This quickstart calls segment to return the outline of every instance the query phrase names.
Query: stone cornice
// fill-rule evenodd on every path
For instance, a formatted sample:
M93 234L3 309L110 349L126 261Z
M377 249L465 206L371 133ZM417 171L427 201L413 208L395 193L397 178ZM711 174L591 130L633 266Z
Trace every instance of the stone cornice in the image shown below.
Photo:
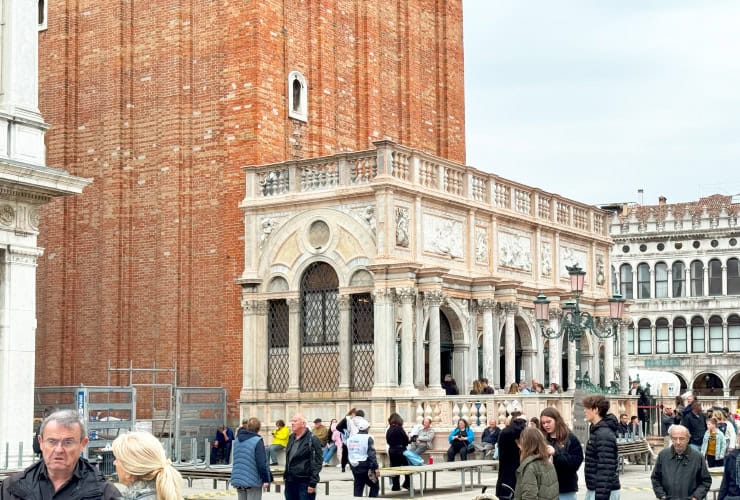
M7 159L0 159L0 196L31 200L40 203L45 203L52 197L79 194L93 180L73 176L64 171L50 168L23 163Z

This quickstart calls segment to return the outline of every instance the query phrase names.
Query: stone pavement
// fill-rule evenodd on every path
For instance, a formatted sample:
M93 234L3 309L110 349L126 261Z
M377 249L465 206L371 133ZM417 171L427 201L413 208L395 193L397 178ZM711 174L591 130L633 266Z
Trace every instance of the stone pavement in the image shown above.
M621 496L622 500L651 500L656 497L652 492L650 480L650 471L645 471L643 465L626 465L624 473L619 476L622 485ZM437 490L425 490L424 498L464 499L470 500L481 492L480 488L460 493L460 476L458 472L444 472L437 475ZM212 489L212 480L195 480L192 488L186 488L184 492L186 499L196 500L209 499L237 499L236 490L232 489L224 489L221 482L218 490ZM318 488L317 498L341 498L348 499L352 498L352 481L333 481L330 485L330 494L326 497L323 485ZM487 492L493 492L498 472L484 471L482 475L482 483L493 486ZM408 491L392 492L387 484L385 498L408 498ZM585 494L585 482L583 478L583 467L580 468L580 475L578 500L584 499ZM272 492L263 493L263 500L273 500L284 499L283 494ZM713 488L719 488L722 478L713 478ZM329 471L333 475L342 473L338 471ZM415 498L421 498L417 491ZM346 472L347 477L351 477L350 473ZM713 499L711 493L708 498ZM431 475L429 480L431 484Z

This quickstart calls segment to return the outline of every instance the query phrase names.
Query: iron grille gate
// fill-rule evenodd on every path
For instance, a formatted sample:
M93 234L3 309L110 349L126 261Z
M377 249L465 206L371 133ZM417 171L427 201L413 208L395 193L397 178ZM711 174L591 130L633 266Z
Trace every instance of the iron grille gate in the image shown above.
M287 302L284 298L279 300L270 300L268 311L268 331L269 343L268 366L268 387L270 392L283 392L287 391L289 382L289 310Z
M305 391L332 391L338 388L339 359L338 346L340 315L338 300L338 281L336 273L328 264L319 262L311 265L302 277L301 286L301 361L302 365L301 376L301 389Z
M368 391L372 389L374 381L374 311L372 299L369 293L351 295L351 304L352 356L351 364L352 374L351 384L353 389L359 391Z

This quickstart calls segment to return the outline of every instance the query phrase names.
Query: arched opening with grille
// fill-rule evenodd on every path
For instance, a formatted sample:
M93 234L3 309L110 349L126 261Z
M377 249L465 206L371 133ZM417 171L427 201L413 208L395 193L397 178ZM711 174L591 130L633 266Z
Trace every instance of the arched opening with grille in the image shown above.
M301 391L332 391L338 389L339 361L338 345L340 330L340 313L338 301L338 281L337 274L331 266L321 261L310 265L303 275L301 282Z

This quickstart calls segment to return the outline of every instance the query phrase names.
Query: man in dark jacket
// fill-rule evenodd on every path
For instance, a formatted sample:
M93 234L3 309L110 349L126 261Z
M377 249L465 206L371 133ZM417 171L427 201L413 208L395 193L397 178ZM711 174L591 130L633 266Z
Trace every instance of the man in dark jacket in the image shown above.
M584 398L582 402L586 418L590 425L589 439L586 447L585 458L585 478L587 489L586 499L601 500L609 500L613 492L620 490L621 486L618 475L618 454L616 438L616 433L618 426L617 418L612 414L607 414L609 403L602 395L592 395Z
M323 455L320 441L307 429L307 421L303 415L297 414L291 420L292 433L289 438L286 450L286 460L284 473L285 491L285 500L310 500L316 497L316 487L319 481L323 462Z
M698 401L694 401L691 406L691 411L685 414L682 422L683 426L687 428L690 434L690 438L689 445L696 451L701 453L702 442L707 429L706 424L706 416L702 413L700 404Z
M231 476L231 484L237 488L239 499L261 498L261 490L268 488L272 479L270 470L267 464L267 458L263 439L258 433L262 424L257 418L252 417L243 421L242 426L238 430L236 438L233 444L233 464Z
M729 497L740 497L740 474L738 474L738 468L740 465L740 460L737 459L740 457L740 449L736 448L726 455L724 461L724 472L720 489L718 500L725 500Z
M43 455L43 460L32 465L23 471L4 480L0 492L0 500L40 500L50 498L57 500L66 500L90 498L107 500L121 497L120 493L112 484L107 482L98 470L80 456L89 441L84 423L76 410L63 410L51 414L41 423L39 441Z
M689 432L683 425L673 425L670 431L672 446L663 449L658 455L651 477L653 491L658 499L670 499L677 498L686 499L691 498L699 500L704 498L711 487L712 481L703 456L689 447Z
M496 485L496 495L499 497L509 498L516 485L516 471L520 464L520 452L517 443L521 433L527 426L527 419L521 416L520 412L514 411L512 414L512 419L508 426L500 432L498 441L499 457L499 472ZM511 487L510 491L506 486Z

